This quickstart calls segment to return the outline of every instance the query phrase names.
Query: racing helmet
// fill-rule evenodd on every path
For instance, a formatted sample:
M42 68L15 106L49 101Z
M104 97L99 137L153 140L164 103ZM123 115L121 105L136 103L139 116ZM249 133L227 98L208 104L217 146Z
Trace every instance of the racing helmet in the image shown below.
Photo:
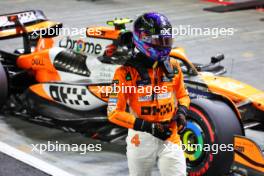
M138 17L134 23L133 39L133 43L134 43L136 48L145 55L153 61L160 61L158 62L165 60L168 56L171 50L172 46L172 40L173 42L171 31L172 26L167 17L159 13L155 12L149 12L151 13L146 13Z

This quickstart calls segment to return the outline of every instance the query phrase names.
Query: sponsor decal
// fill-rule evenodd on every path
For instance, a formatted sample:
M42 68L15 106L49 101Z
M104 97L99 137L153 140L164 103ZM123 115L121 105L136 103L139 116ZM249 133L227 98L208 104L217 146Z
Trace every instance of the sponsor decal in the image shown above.
M166 92L168 93L156 94L154 96L154 100L159 100L171 98L171 92ZM146 95L148 96L142 96L138 98L138 101L141 102L149 101L153 101L153 97L150 95Z
M164 75L161 79L161 82L171 82L172 80L172 79L167 77L167 76Z
M152 101L152 96L150 95L146 95L148 96L142 96L138 98L138 101L141 102Z
M164 115L168 113L172 112L173 108L171 103L166 104L162 105L161 105L157 107L158 106L142 106L141 109L141 115L158 115L156 114Z
M88 103L86 92L87 90L83 88L71 87L67 87L54 85L50 85L49 88L49 92L51 97L56 101L64 104L75 105L82 105L80 106L86 105L90 105L89 101Z
M96 43L80 40L82 39L76 40L74 40L68 37L67 38L65 42L65 39L63 39L59 42L59 46L62 47L75 50L75 51L83 53L94 54L98 55L101 54L102 50L102 46L98 43Z
M113 84L119 84L119 80L113 80Z
M41 58L37 55L33 57L35 58L32 59L32 66L36 65L37 66L44 66L44 62L43 58Z
M185 83L185 85L187 88L191 88L202 91L207 92L209 92L208 88L204 86L199 86L201 85L195 84Z
M119 99L115 98L109 98L108 103L108 105L116 105L117 104L117 100Z
M33 22L39 20L39 18L43 18L45 17L41 17L37 18L37 17L34 12L35 11L27 11L23 12L14 14L11 15L13 16L17 16L19 20L22 24ZM2 15L4 16L0 16L0 28L8 27L9 26L13 26L14 24L14 22L8 20L9 15Z
M211 98L213 95L209 90L207 87L196 84L185 83L185 85L187 88L187 90L189 94L190 98Z
M166 92L168 93L158 94L157 95L157 99L164 99L171 98L171 92Z
M126 80L129 81L133 80L132 79L130 72L128 72L126 76Z
M178 74L179 72L178 68L176 67L174 67L174 74Z
M240 152L245 152L245 150L244 146L237 146L239 145L235 146L235 149Z
M191 87L187 87L188 93L189 91L189 96L192 98L209 98L213 96L210 92L205 91L205 89L196 89Z
M108 105L107 110L108 117L109 116L111 116L116 108L116 106L114 105Z
M110 97L115 98L113 97L118 97L118 94L116 93L110 93Z
M101 93L101 98L109 98L109 94L107 93Z
M109 98L108 103L107 112L108 116L111 116L116 108L117 102L118 99L116 98Z

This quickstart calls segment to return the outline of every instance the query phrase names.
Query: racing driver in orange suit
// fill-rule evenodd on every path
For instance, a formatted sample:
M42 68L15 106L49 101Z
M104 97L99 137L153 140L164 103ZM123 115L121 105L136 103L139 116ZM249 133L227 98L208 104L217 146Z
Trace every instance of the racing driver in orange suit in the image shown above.
M153 13L146 13L138 17L134 24L133 38L133 42L138 52L122 66L117 69L113 78L112 91L109 97L108 106L108 119L113 123L129 129L127 139L127 153L129 172L131 176L147 176L151 175L152 169L158 160L158 166L162 176L186 176L186 163L179 135L184 129L190 101L188 94L184 86L183 75L177 61L170 59L169 54L172 47L172 37L171 32L164 32L171 30L172 27L166 16L159 13L151 12Z

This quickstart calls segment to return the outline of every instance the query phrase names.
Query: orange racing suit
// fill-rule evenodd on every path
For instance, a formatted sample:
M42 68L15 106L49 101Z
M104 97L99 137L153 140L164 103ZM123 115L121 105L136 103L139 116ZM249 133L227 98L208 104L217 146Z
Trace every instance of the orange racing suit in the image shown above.
M173 67L174 74L173 78L168 78L164 72L159 66L154 69L150 68L147 70L151 83L148 85L142 85L142 86L138 83L141 79L139 73L135 67L129 66L122 66L117 69L114 76L113 81L113 87L119 87L119 91L114 91L109 95L108 108L108 118L111 122L123 127L134 129L135 118L141 118L144 120L151 122L166 122L171 120L175 114L177 110L177 106L180 105L186 106L188 108L190 103L190 99L186 90L184 86L183 78L183 74L179 65L176 60L171 60L170 62L172 69ZM179 135L177 133L177 126L175 122L170 124L172 134L167 140L175 143L179 143L180 141ZM120 92L120 87L127 88ZM127 112L127 103L129 107L129 112Z

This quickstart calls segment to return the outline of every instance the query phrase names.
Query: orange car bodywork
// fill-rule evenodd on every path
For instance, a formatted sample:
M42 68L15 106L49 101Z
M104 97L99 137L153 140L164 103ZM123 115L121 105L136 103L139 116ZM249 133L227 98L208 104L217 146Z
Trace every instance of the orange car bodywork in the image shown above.
M44 89L43 85L41 84L37 84L30 86L30 87L29 89L36 94L45 99L50 101L54 101L46 92Z
M183 49L181 48L177 48L173 49L170 55L173 57L177 58L186 62L191 68L192 66L192 70L196 70L196 71L201 79L208 87L208 88L211 92L225 96L232 100L236 105L244 103L242 102L251 101L253 105L253 106L262 111L264 111L264 92L253 87L249 85L228 77L220 76L216 76L209 73L203 72L198 72L194 66L186 56Z
M17 60L17 66L22 69L32 71L35 76L36 81L40 83L50 82L55 81L61 81L60 75L54 66L50 59L49 53L49 49L53 47L55 41L51 38L40 38L35 49L33 53L21 55ZM112 27L90 27L86 29L86 33L87 37L98 38L113 40L118 40L120 35L122 31L120 30L116 30ZM98 89L98 85L88 85L88 89L93 95L107 103L109 94L98 93ZM30 86L30 90L34 92L45 99L52 100L52 98L46 94L41 83L37 85ZM47 23L45 27L47 27L52 24L53 25L56 23ZM31 30L31 25L26 29ZM36 28L32 28L32 30ZM110 87L110 83L108 86ZM107 86L103 85L104 87Z
M31 71L34 73L36 81L39 82L59 81L60 79L59 75L58 75L57 71L51 62L49 55L49 49L45 49L40 51L34 52L30 54L21 55L17 60L17 66L22 69Z
M242 165L255 170L261 173L264 173L264 158L261 150L255 142L245 137L241 136L235 136L235 159L234 157L235 162Z
M36 81L38 82L59 81L60 78L56 70L51 62L49 54L49 49L53 47L54 42L52 36L45 36L48 38L42 38L41 30L47 30L51 28L55 29L59 29L63 24L45 19L44 21L36 21L32 24L24 24L24 26L6 27L0 30L0 39L19 37L23 36L25 33L23 32L27 32L27 37L29 40L31 33L33 38L35 34L40 33L39 36L35 36L37 41L37 45L35 47L33 52L28 54L20 54L16 61L16 65L20 68L28 71L34 74ZM24 11L26 12L21 12L17 14L10 14L6 15L12 19L18 18L18 14L26 13L36 13L32 11ZM28 44L31 45L31 43Z
M100 93L98 85L89 85L88 88L89 91L96 97L102 100L107 103L108 102L109 94L107 93ZM104 86L105 89L109 89L108 88L110 89L111 87L110 85L106 86L108 85L105 86L106 85L101 85Z
M86 31L86 35L89 37L101 38L113 40L118 39L119 35L122 32L119 30L113 30L113 28L111 27L90 27L92 28L87 28Z

